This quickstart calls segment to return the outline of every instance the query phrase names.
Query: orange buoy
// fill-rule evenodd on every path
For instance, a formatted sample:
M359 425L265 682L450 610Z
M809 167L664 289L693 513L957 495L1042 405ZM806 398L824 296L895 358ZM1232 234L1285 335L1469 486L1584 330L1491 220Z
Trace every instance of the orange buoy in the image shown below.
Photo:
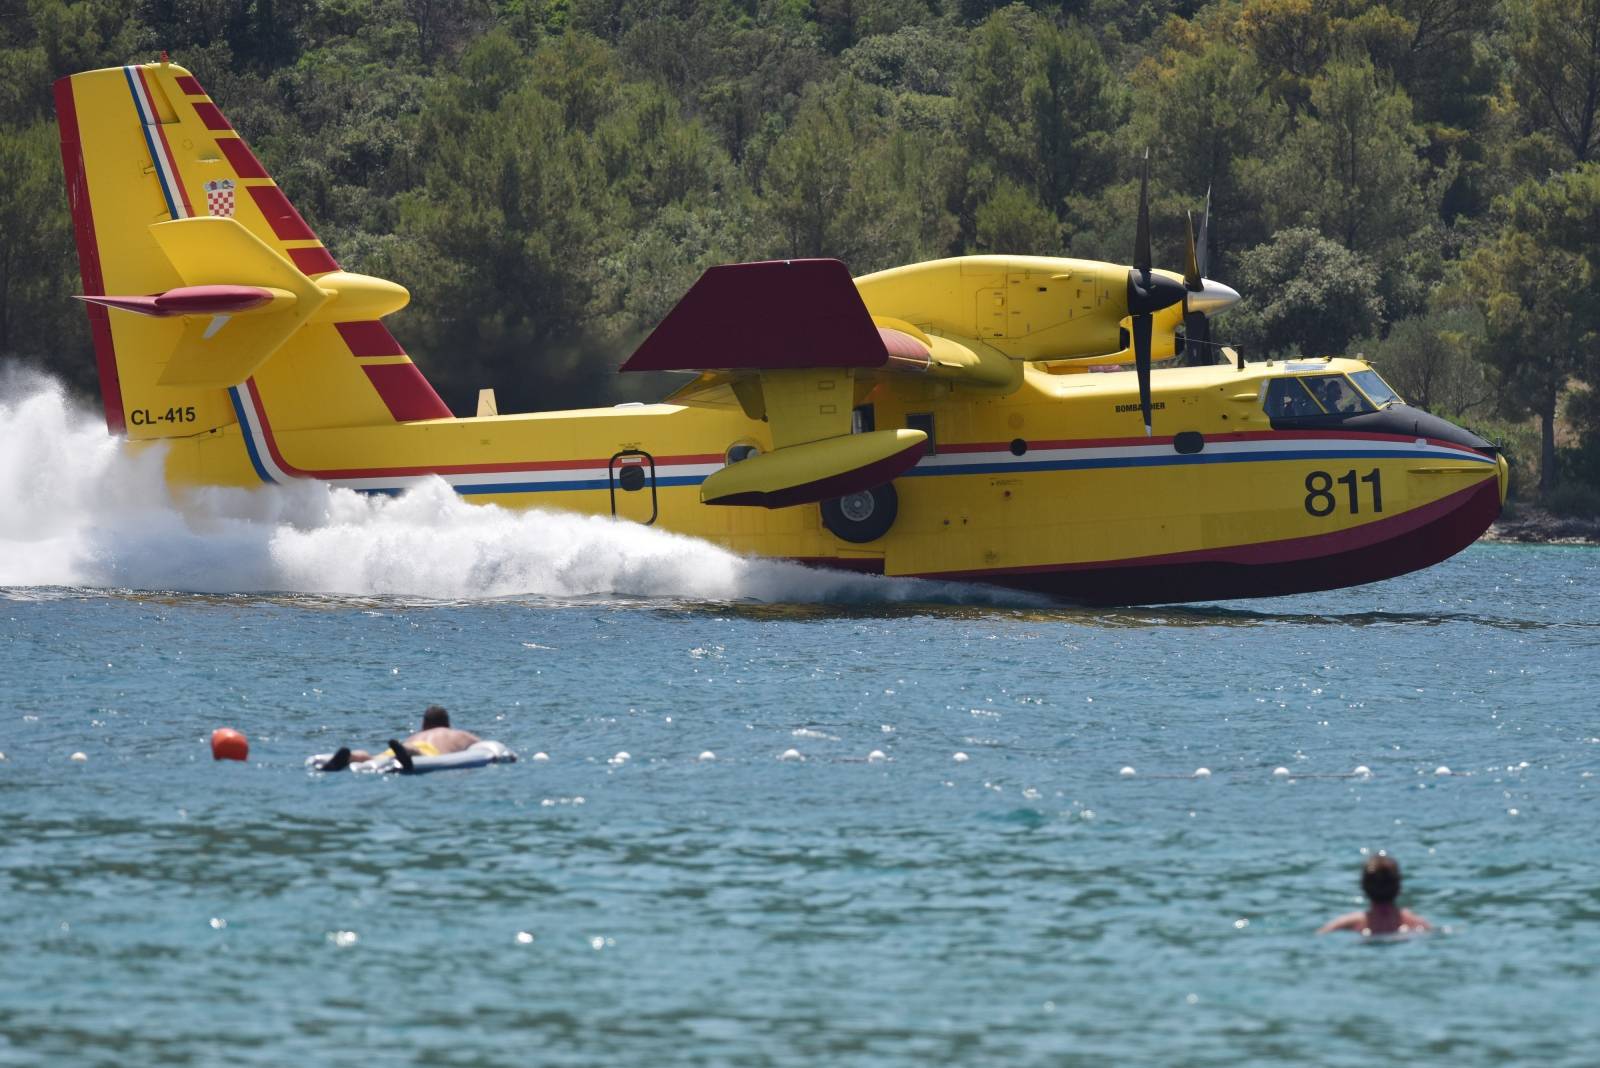
M248 740L243 733L232 728L224 728L216 729L211 736L211 747L214 760L225 760L246 761L248 757Z

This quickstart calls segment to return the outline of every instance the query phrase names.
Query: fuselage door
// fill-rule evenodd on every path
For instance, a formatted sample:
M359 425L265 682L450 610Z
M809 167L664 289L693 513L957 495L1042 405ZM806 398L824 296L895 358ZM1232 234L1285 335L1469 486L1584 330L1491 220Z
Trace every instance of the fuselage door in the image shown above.
M648 525L654 524L658 516L658 507L655 464L652 455L641 450L631 449L617 452L609 460L610 503L612 516Z

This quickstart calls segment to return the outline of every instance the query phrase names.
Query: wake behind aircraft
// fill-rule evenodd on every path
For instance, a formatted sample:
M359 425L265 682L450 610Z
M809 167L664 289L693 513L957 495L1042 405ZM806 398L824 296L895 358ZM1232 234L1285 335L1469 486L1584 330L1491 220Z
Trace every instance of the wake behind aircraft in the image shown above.
M1133 265L1052 257L978 255L918 263L855 278L835 259L730 264L708 270L620 370L682 372L686 381L662 403L501 415L485 389L475 418L456 418L383 322L410 299L396 283L342 270L194 76L163 61L72 75L54 85L63 159L108 428L134 442L162 442L173 484L247 486L312 478L370 493L391 493L439 477L469 501L605 515L694 535L736 550L854 571L996 584L1090 604L1133 604L1266 596L1345 587L1428 567L1472 543L1499 514L1507 488L1507 461L1489 441L1404 403L1365 360L1329 357L1248 363L1210 343L1210 318L1238 299L1232 289L1204 277L1205 223L1181 273L1154 269L1143 189Z

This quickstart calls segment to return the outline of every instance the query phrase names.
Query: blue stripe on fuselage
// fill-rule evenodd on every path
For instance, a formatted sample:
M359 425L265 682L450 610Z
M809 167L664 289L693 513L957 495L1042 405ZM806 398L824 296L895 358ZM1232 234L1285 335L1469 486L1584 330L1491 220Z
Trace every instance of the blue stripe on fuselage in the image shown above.
M256 472L263 482L269 483L273 482L266 471L257 451L250 426L247 420L240 392L240 387L230 387L228 392L233 404L240 429L252 464Z
M132 95L135 110L151 159L152 164L172 219L181 218L171 191L168 187L156 144L152 136L150 124L146 122L132 68L124 66L123 70Z

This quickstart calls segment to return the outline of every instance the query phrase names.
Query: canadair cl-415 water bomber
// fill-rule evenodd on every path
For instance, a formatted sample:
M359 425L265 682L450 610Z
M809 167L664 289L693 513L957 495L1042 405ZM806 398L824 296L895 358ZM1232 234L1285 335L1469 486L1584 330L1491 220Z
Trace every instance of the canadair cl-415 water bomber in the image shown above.
M1499 514L1507 487L1507 462L1487 440L1402 402L1364 360L1326 357L1271 362L1213 361L1208 321L1239 295L1204 276L1204 222L1181 273L1153 268L1144 193L1132 266L1065 258L983 255L912 264L853 279L838 260L794 260L710 268L620 369L683 372L684 384L661 403L501 416L485 390L475 418L454 417L383 321L409 301L399 284L342 270L193 75L164 61L78 74L55 84L63 158L108 427L135 442L161 442L170 482L243 486L308 479L384 494L439 477L470 501L598 514L694 535L740 551L865 572L989 583L1103 605L1282 595L1381 580L1436 563L1473 542Z

